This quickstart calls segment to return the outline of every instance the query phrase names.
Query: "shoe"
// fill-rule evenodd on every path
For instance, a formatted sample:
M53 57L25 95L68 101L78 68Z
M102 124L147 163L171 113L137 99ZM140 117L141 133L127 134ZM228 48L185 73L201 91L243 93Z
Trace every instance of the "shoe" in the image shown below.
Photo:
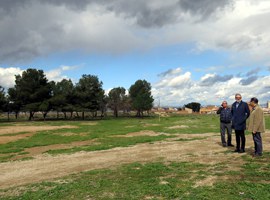
M235 146L231 144L229 144L226 146L233 147Z
M237 153L241 151L237 149L236 149L232 152L237 152Z
M221 146L226 147L227 147L227 144L224 144Z
M246 150L241 150L237 153L244 153L245 151Z

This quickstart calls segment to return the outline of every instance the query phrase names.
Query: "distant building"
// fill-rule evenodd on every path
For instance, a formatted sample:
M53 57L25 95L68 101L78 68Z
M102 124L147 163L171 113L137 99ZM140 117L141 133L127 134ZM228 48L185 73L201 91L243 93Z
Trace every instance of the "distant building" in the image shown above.
M219 108L220 107L214 106L205 106L207 107L202 107L200 110L200 114L216 114L216 113Z
M263 108L264 113L266 114L270 114L270 108Z
M190 114L193 113L193 110L190 108L185 107L184 110L188 113Z
M267 108L270 109L270 101L268 101L267 104Z

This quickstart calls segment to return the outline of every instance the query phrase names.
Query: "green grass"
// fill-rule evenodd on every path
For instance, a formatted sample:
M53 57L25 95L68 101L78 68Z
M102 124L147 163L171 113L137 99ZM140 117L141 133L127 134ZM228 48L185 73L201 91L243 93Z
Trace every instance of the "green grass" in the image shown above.
M75 147L71 149L53 150L48 152L53 154L60 153L69 153L83 150L86 151L91 151L108 149L116 147L124 147L140 143L148 143L169 138L164 136L150 137L149 136L129 138L113 138L112 135L124 135L132 132L147 131L152 131L160 133L179 134L190 134L199 133L201 134L211 132L219 132L219 119L217 115L173 115L169 117L162 117L160 121L158 117L150 117L141 119L135 118L121 118L117 119L113 118L109 118L102 120L90 121L54 121L22 122L18 122L17 125L40 126L58 126L71 125L77 128L52 130L50 131L40 131L31 137L0 145L0 154L18 154L23 152L25 148L27 148L57 144L66 144L78 141L83 141L95 139L100 143L97 146L96 144L80 147ZM270 117L266 116L266 128L270 129ZM8 161L8 157L1 156L0 161ZM10 136L14 136L18 134L27 133L22 130L22 133L8 134ZM72 133L72 135L66 136L63 134L67 132ZM88 122L91 123L96 123L96 125L87 125ZM16 125L13 121L10 125ZM10 123L4 123L4 126L8 125ZM179 141L183 141L183 139L179 139Z
M144 164L136 163L126 165L113 169L96 170L69 176L65 178L53 181L34 184L19 188L13 188L6 190L0 190L3 195L2 199L48 199L52 200L57 199L99 199L103 200L112 199L161 199L212 199L216 200L223 199L263 199L270 199L269 174L263 175L267 169L256 168L260 166L260 160L253 160L253 163L243 166L242 171L234 171L231 174L225 171L220 176L225 175L229 178L226 180L221 179L216 181L212 186L203 185L195 186L199 181L203 180L209 176L215 176L217 171L222 166L217 166L209 168L209 165L195 163L181 162L173 162L165 164L161 162ZM258 176L259 172L259 179L256 181L252 181L253 178ZM242 177L237 179L234 178L235 176ZM254 172L255 167L257 171L255 175ZM264 164L269 167L269 164Z
M72 175L59 179L2 190L0 190L0 199L6 200L19 199L25 200L46 199L54 200L59 199L128 199L200 199L204 200L209 199L217 200L224 199L240 200L260 199L258 200L270 199L270 152L264 152L263 156L259 158L253 158L249 155L244 155L238 158L241 164L240 169L232 170L228 167L231 163L219 163L214 165L208 164L202 164L191 162L165 162L161 158L159 162L147 163L135 163L124 165L111 169L95 170ZM26 155L25 148L55 144L65 144L77 141L82 141L95 139L96 143L90 145L80 146L69 149L51 150L50 154L70 153L81 151L95 151L119 147L125 147L141 143L151 143L155 141L161 141L175 134L190 134L214 132L219 134L219 118L215 115L192 115L186 116L179 116L163 117L160 121L155 117L151 117L142 119L132 118L122 118L118 119L110 118L103 120L91 121L64 121L30 122L32 123L19 122L18 125L47 126L73 125L78 128L53 130L49 131L41 131L31 137L0 145L0 162L5 162L17 155ZM145 131L143 130L173 134L169 135L128 137L111 137L115 135L124 135L133 132ZM213 186L205 184L197 186L198 183L209 177L216 177ZM207 137L197 137L190 139L174 139L182 143L194 140L204 139ZM270 130L270 117L266 116L266 128ZM23 160L34 159L30 156L21 159ZM174 127L185 125L180 128L171 129L170 127ZM88 122L91 123L95 122L97 125L87 125ZM232 152L225 152L223 156L226 156ZM10 123L0 124L0 126L6 126ZM73 135L63 135L68 132ZM190 156L198 156L190 154Z
M96 125L87 125L87 121L49 121L41 122L43 121L25 123L27 122L16 123L18 125L41 126L46 125L55 126L72 125L78 128L62 129L47 131L40 131L31 137L0 145L0 154L18 153L23 152L25 148L27 148L57 144L67 144L72 142L96 139L101 144L97 145L80 147L76 147L66 150L49 151L49 153L66 153L84 150L85 151L90 151L113 148L116 147L124 147L140 143L146 143L161 140L169 137L167 136L161 136L151 137L147 136L130 138L113 138L112 135L124 135L129 133L147 130L148 131L162 132L174 134L191 133L197 133L218 132L218 117L215 115L204 116L196 115L176 115L178 116L165 117L160 120L156 117L152 117L140 119L136 118L122 118L118 119L112 118L108 118L104 120L90 121L96 123ZM171 127L180 125L185 125L184 128L169 129ZM61 133L66 133L67 131L73 134L69 136L61 135ZM17 134L9 134L11 137Z

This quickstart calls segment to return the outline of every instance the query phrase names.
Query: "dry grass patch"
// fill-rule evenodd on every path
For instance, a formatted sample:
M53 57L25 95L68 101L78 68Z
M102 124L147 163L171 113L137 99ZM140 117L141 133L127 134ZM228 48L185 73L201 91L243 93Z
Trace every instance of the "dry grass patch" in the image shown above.
M205 179L197 181L194 186L194 188L202 186L213 186L213 185L217 180L218 179L220 178L216 176L210 176L212 175L208 176L205 178Z
M98 122L84 122L79 124L82 125L93 126L98 125Z
M157 136L164 135L169 136L167 135L171 135L173 134L161 133L157 133L153 131L139 131L141 132L137 132L129 133L125 135L115 135L110 137L126 137L124 138L132 137L147 136Z
M167 129L176 129L189 128L189 126L185 125L177 125L175 126L167 127Z
M160 126L160 124L144 124L144 127L151 127Z
M89 132L86 132L82 133L84 132L80 133L66 132L56 132L58 133L53 133L54 135L69 136L75 136L73 135L81 136L85 136L89 135Z
M13 134L24 132L29 132L31 133L39 131L55 130L59 129L63 129L78 128L77 126L66 125L64 126L10 126L0 127L0 135Z
M0 136L0 144L5 144L10 142L17 141L17 140L27 138L32 136L36 133L24 133L26 134L22 134L11 136Z
M50 150L68 149L80 146L84 146L89 145L100 144L95 140L97 139L92 139L94 140L78 141L67 144L57 144L45 146L40 146L36 147L28 148L24 150L27 154L19 155L11 159L12 160L16 160L21 159L27 157L34 157L42 154Z

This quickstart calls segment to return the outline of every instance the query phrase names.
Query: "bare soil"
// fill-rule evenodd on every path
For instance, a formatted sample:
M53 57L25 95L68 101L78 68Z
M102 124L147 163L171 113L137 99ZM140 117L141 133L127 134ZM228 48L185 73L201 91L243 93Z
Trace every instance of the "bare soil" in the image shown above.
M90 170L116 167L123 164L138 162L142 163L156 161L162 159L169 162L174 161L180 162L184 161L201 163L213 166L217 164L224 164L224 170L238 170L241 166L243 164L242 155L249 154L253 148L252 135L247 135L247 148L250 152L244 154L226 153L227 150L231 151L235 148L225 148L220 146L220 137L218 133L210 133L208 134L182 134L177 138L195 138L195 140L186 141L177 141L169 140L147 144L149 143L140 144L130 147L116 148L102 151L86 152L78 152L73 154L52 156L47 154L40 154L43 152L52 148L63 148L61 144L54 146L41 147L28 149L28 151L34 155L34 159L22 161L13 161L4 163L0 163L0 189L16 186L21 186L27 184L58 178L71 174ZM270 133L263 134L264 148L265 151L270 151L270 146L269 142L270 138ZM210 177L205 180L200 181L196 185L206 184L210 185L216 181L216 177ZM134 136L143 135L143 132L129 134ZM202 139L196 140L199 137L203 137Z
M70 126L66 125L64 126L15 126L1 127L0 130L0 144L3 144L22 139L33 136L36 132L40 131L55 130L61 129L78 128L75 126ZM14 135L8 135L10 134L16 134Z
M51 130L64 129L73 128L77 128L77 126L72 126L67 125L63 126L14 126L0 127L0 135L12 134L28 132L33 132L42 131Z
M187 128L190 126L184 125L175 125L177 126L166 127L169 129L176 129Z
M131 137L146 136L152 136L167 135L173 135L171 134L163 133L159 133L152 131L142 131L138 132L134 132L123 135L114 135L111 137Z
M24 151L28 154L19 155L12 158L12 160L16 160L28 157L33 157L44 153L50 150L67 149L68 149L80 146L84 146L88 145L99 144L95 139L91 140L81 141L74 142L67 144L58 144L52 145L42 146L27 148Z

